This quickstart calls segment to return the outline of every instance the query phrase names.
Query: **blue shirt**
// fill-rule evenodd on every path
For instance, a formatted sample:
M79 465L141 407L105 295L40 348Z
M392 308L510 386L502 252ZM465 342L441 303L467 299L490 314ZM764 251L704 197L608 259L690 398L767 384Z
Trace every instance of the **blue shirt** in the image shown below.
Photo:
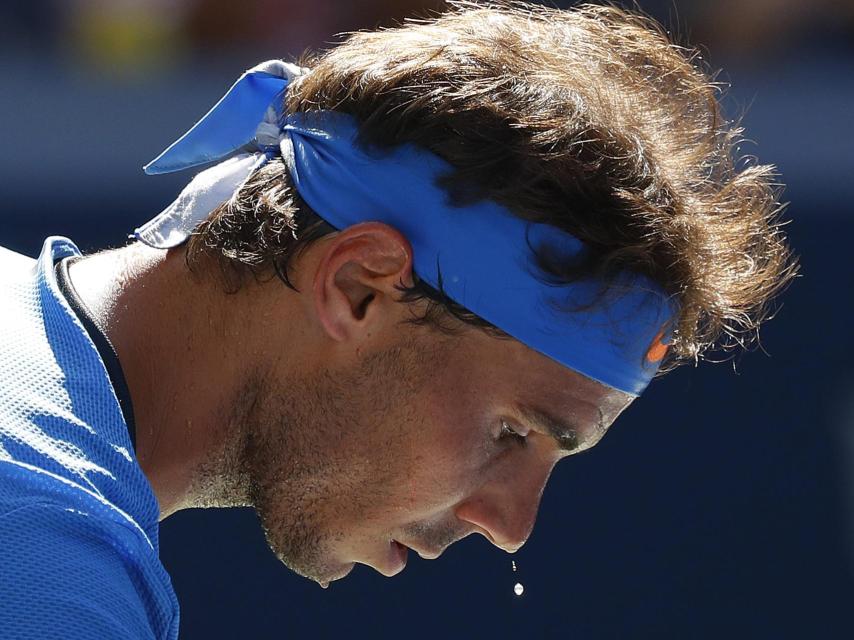
M178 635L178 603L169 578L158 557L158 502L136 459L122 408L100 352L58 286L54 262L81 253L66 237L48 237L37 260L0 248L0 636L23 640L140 638L175 639Z

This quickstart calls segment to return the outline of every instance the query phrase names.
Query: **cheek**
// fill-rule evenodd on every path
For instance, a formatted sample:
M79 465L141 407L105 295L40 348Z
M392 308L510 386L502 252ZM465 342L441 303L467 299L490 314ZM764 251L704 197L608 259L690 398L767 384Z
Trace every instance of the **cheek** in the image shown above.
M413 467L410 471L408 484L410 499L415 502L420 498L431 497L445 506L449 506L467 496L482 480L483 474L494 454L494 419L483 409L484 405L475 392L465 393L465 387L458 387L454 394L444 385L439 385L423 397L426 419L414 445Z

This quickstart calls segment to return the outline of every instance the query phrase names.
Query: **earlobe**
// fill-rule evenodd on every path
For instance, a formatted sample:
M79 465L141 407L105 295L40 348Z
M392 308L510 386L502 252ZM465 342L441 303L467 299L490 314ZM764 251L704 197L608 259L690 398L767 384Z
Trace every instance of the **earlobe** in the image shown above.
M337 234L324 249L313 279L312 294L317 316L326 332L333 340L342 341L355 338L368 331L368 325L376 321L375 315L382 313L383 302L395 301L398 283L412 284L412 253L410 244L399 231L383 223L372 222L352 226Z

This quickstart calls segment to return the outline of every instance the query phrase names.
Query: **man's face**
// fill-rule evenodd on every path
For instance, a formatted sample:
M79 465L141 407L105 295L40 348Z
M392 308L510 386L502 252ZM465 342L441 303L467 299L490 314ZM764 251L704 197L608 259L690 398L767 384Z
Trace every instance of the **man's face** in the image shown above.
M268 373L246 424L243 463L251 484L251 494L272 550L293 570L322 584L345 576L357 561L390 576L404 569L407 547L426 557L436 557L450 544L476 531L507 551L518 549L531 533L543 490L554 464L562 457L593 446L632 398L576 374L513 340L501 340L469 327L453 338L419 327L401 326L399 340L350 362L293 376L284 364ZM536 415L544 413L571 428L572 432L555 437Z

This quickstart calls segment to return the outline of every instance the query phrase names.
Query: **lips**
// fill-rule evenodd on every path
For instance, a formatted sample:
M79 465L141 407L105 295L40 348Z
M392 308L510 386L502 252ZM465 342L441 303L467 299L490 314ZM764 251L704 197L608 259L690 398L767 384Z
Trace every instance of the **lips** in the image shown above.
M396 541L392 540L389 544L386 567L379 570L383 575L390 577L402 571L406 565L408 553L408 548Z
M435 559L441 556L447 546L443 546L438 548L421 547L408 544L406 545L395 540L390 540L387 545L384 557L368 564L374 567L378 572L387 577L393 576L399 573L405 568L407 561L408 553L410 549L414 551L423 559L430 560Z
M414 551L423 559L427 560L431 560L436 559L441 556L444 551L444 548L437 550L417 547L415 546L409 546Z
M407 561L408 553L410 549L414 551L423 559L431 560L439 557L444 551L446 547L437 549L422 548L410 545L405 545L395 540L390 540L385 548L385 551L382 557L370 562L364 562L386 577L391 577L399 573L405 568Z
M434 551L425 550L417 552L422 559L428 560L432 560L436 559L440 557L443 551Z

